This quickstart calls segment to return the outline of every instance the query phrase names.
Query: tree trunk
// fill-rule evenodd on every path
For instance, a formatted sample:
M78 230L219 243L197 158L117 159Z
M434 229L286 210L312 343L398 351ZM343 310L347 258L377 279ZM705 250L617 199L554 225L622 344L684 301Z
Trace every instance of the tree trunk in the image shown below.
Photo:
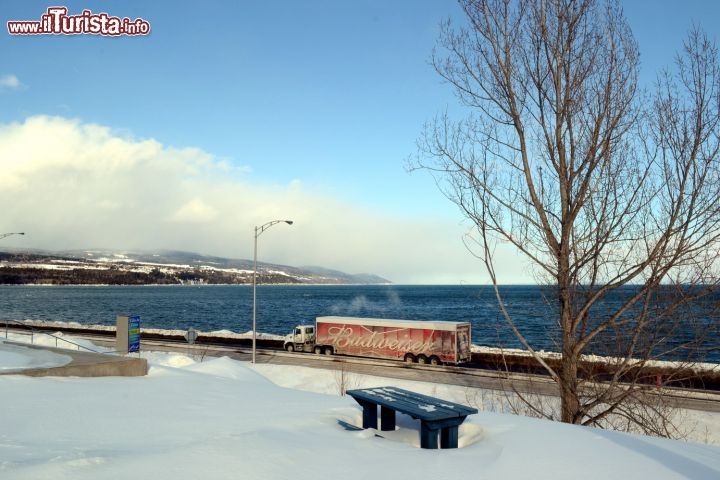
M562 342L561 349L561 363L559 375L559 386L561 405L561 421L565 423L579 423L583 420L580 411L580 403L578 393L578 362L579 358L573 325L573 314L571 289L569 284L568 263L569 253L562 243L559 256L558 295Z
M559 385L561 405L561 421L565 423L581 423L582 419L582 415L580 415L580 403L578 393L578 358L575 352L575 346L572 339L564 338L563 343L561 366L559 374Z

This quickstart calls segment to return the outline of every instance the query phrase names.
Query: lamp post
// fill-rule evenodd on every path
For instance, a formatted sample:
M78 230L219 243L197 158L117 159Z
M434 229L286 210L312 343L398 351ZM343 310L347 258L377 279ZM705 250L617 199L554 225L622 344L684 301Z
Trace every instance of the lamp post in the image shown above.
M9 233L6 233L0 234L0 239L13 235L25 235L25 233L23 232L13 232Z
M258 237L266 230L276 224L286 222L289 226L293 224L293 220L274 220L259 226L255 226L254 243L254 259L253 282L253 301L252 324L252 364L255 364L256 360L256 338L257 334L256 327L256 288L257 280L256 282L257 272L257 249Z

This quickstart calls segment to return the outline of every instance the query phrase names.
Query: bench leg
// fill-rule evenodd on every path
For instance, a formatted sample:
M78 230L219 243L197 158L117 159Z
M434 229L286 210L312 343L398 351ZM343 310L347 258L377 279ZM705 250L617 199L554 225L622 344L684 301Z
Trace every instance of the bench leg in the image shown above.
M363 409L363 428L370 428L377 429L377 405L373 403L357 400Z
M458 448L458 426L452 426L440 429L440 448L446 449L447 448Z
M396 415L394 410L381 406L381 431L394 431L396 426Z
M420 440L421 448L426 449L438 449L438 429L431 429L429 425L425 422L421 420Z

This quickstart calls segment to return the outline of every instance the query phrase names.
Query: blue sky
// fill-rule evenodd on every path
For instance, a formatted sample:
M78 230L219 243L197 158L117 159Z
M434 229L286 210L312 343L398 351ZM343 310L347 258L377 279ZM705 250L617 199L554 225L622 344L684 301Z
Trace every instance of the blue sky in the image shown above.
M448 16L462 20L458 4L449 0L384 0L208 1L193 5L166 1L88 1L62 3L72 15L86 10L150 22L150 36L16 36L0 33L0 162L6 174L0 176L0 198L7 207L0 219L0 231L27 230L28 236L4 239L6 245L33 248L175 248L238 258L252 258L253 226L275 218L293 218L292 230L266 232L261 241L260 260L295 265L319 265L355 273L373 272L399 283L486 283L482 265L465 250L461 238L469 228L456 208L440 194L427 172L406 173L404 160L413 153L422 124L442 109L455 107L453 94L428 65L440 21ZM710 33L720 21L720 1L624 1L626 14L641 46L645 82L651 82L658 67L670 63L692 21L700 23ZM3 2L2 25L11 20L38 20L52 3L33 1ZM500 251L507 268L500 279L506 283L532 282L530 272L512 251Z

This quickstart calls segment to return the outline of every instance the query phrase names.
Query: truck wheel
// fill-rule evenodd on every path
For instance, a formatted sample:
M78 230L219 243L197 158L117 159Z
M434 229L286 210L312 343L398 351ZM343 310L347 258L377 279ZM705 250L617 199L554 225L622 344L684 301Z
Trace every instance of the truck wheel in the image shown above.
M286 350L291 353L295 351L294 345L291 343L290 343L286 346Z
M417 362L420 364L427 364L428 362L428 360L426 356L424 355L419 355L417 359Z
M318 355L322 354L322 347L316 346L314 349L314 353Z
M331 347L326 347L324 350L325 355L332 355L333 353L333 351Z
M412 354L408 354L404 357L404 361L407 363L414 363L415 361L415 359Z
M432 365L439 365L441 364L440 359L436 356L431 356L429 360L429 363Z

